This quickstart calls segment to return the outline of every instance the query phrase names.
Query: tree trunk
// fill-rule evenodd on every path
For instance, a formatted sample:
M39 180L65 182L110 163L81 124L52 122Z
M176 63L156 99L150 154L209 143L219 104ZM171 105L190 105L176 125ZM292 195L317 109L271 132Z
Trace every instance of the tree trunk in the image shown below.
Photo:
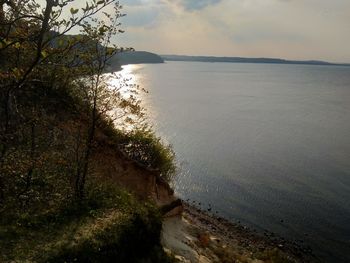
M84 199L84 194L86 179L88 173L89 167L89 161L93 145L93 144L95 133L97 117L97 99L95 94L93 105L92 114L91 127L90 125L86 144L86 149L83 164L83 170L81 174L81 178L79 182L78 191L78 195L80 199Z

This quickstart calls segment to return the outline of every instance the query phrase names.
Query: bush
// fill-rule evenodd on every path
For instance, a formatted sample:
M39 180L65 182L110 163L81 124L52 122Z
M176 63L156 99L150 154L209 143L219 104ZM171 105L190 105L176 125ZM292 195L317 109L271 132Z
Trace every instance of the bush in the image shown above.
M66 242L56 250L55 254L45 259L44 262L132 262L171 262L164 252L160 244L160 235L162 224L161 217L158 210L154 205L147 203L140 204L133 196L124 191L116 191L114 187L108 186L103 186L108 191L99 191L99 189L93 189L96 191L91 191L89 197L86 201L89 208L93 208L96 214L100 214L99 207L110 208L115 207L122 214L108 213L97 216L93 223L88 228L87 234L79 239Z
M90 185L85 199L79 204L75 202L64 202L59 209L46 211L45 207L41 207L40 213L34 214L21 214L13 221L6 225L0 224L1 235L0 246L2 250L0 262L14 261L19 262L25 261L42 262L145 262L171 262L170 258L165 254L160 244L160 235L162 222L160 214L155 205L137 200L133 195L126 191L109 184L98 184Z
M151 169L155 169L160 171L162 177L168 181L169 181L176 171L175 158L175 154L171 146L172 145L167 145L158 137L155 134L150 128L142 128L144 129L139 129L129 132L122 142L122 150L131 158L135 160L145 166Z

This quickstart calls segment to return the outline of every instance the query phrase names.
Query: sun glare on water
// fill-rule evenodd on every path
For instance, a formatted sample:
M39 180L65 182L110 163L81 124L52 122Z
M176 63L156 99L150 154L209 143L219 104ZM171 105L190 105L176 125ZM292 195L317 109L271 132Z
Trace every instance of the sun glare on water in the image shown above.
M142 65L124 65L120 71L112 73L107 73L108 82L111 90L115 90L115 96L119 97L120 101L124 99L130 101L134 101L134 104L137 100L140 104L143 101L145 92L144 87L139 86L140 80L140 75L136 74L138 70L142 68ZM123 115L123 111L117 104L115 109L111 110L109 114L114 120L115 125L120 128L129 131L135 128L135 123L125 121L125 119L129 118L136 121L134 114L129 114L121 118L115 118L112 116L118 116Z

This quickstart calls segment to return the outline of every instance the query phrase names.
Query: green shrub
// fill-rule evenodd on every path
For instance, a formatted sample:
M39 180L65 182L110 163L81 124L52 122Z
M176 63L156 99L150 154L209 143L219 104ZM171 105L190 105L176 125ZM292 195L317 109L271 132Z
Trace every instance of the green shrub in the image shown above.
M96 220L101 225L106 224L102 227L96 229L96 223L91 225L91 232L86 236L78 240L63 243L58 249L56 249L54 254L44 260L46 262L132 262L170 262L170 260L164 252L160 244L160 235L162 224L161 217L157 208L153 205L149 203L141 203L127 192L118 190L117 193L114 187L103 185L104 191L97 189L90 191L87 201L87 205L90 209L94 209L96 215ZM114 220L109 221L111 217L108 215L99 215L98 209L102 207L110 209L114 207L123 213Z
M8 225L0 224L0 245L2 252L0 262L14 261L19 262L27 261L34 262L137 262L143 263L154 262L171 262L170 258L165 254L160 244L160 236L162 219L157 207L151 203L139 201L130 193L111 184L95 183L90 185L85 199L79 203L71 201L62 204L59 209L47 211L44 206L37 214L24 213L19 214L17 219Z
M175 158L175 154L171 146L172 145L166 145L160 138L156 136L154 131L147 127L146 128L138 129L129 132L122 142L122 150L131 158L135 160L145 166L149 168L159 170L163 178L169 181L176 171Z

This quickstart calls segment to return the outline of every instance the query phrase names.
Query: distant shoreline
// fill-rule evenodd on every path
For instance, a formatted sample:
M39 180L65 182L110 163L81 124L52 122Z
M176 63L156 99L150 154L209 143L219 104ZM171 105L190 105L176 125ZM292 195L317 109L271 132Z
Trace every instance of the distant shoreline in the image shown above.
M350 66L350 63L333 63L324 61L312 60L301 61L295 60L288 60L276 58L255 58L233 57L226 57L204 56L198 56L176 55L160 55L164 61L174 61L195 62L199 62L222 63L248 63L271 64L278 64L301 65L309 65L332 66Z

